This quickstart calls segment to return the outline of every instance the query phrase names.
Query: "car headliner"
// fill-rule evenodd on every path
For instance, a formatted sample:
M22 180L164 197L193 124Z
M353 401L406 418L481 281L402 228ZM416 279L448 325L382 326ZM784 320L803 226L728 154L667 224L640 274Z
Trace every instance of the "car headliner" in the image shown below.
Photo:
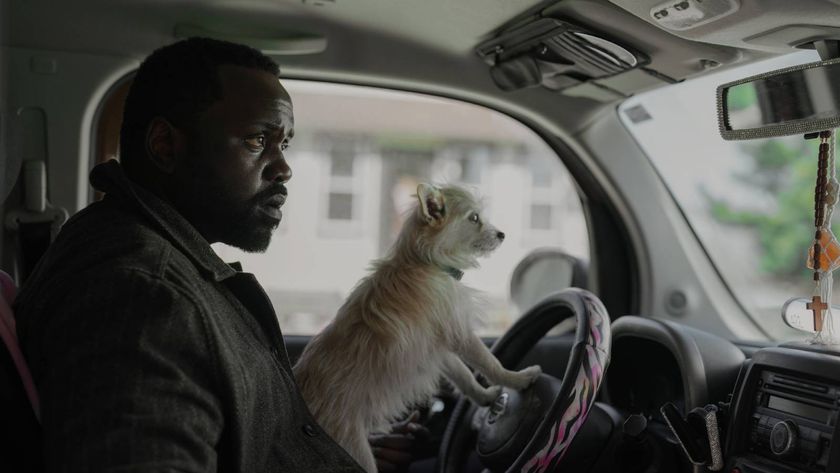
M507 0L344 0L250 1L84 0L65 2L34 0L15 2L5 1L5 44L21 48L94 53L142 58L153 49L176 40L175 27L197 27L213 35L243 42L311 36L326 38L326 49L320 53L277 56L285 76L371 84L451 95L504 108L522 108L545 117L566 135L577 134L597 113L629 95L677 81L705 72L704 65L712 61L724 67L794 50L789 44L803 42L803 38L840 37L840 17L837 13L839 0L740 0L740 10L726 18L683 32L666 31L655 25L648 12L662 0L571 0L561 1ZM635 71L623 73L573 93L559 93L540 88L502 93L489 78L488 67L474 52L477 43L493 37L500 29L540 14L571 20L647 54L652 59L649 67L661 76Z

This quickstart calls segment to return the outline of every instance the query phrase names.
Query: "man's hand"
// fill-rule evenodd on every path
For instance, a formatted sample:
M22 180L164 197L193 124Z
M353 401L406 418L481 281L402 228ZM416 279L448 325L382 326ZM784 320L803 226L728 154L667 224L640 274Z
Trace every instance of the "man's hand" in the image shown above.
M419 419L419 412L415 411L404 421L393 424L391 434L373 434L368 438L376 461L378 473L393 473L406 471L410 463L415 459L414 446L417 440L423 440L429 436L429 431L423 426L415 422Z

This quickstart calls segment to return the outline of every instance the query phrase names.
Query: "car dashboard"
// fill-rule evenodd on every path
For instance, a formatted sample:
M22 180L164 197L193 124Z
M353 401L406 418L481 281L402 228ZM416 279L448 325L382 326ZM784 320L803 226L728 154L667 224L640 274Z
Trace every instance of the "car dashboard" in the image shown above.
M840 411L840 351L803 343L792 343L758 349L749 359L731 342L698 330L670 322L625 315L614 322L612 359L601 398L628 420L633 416L644 417L647 427L647 434L682 457L680 461L672 461L656 471L692 471L691 463L685 457L676 437L667 426L659 408L670 402L684 415L693 409L712 405L717 413L724 471L736 473L795 473L840 471L840 439L838 434ZM693 471L707 471L698 465Z
M681 372L675 357L665 346L654 341L632 337L625 337L613 343L613 354L609 382L606 388L612 406L622 411L644 415L648 419L662 419L658 409L666 402L673 402L679 406L684 405L684 392Z

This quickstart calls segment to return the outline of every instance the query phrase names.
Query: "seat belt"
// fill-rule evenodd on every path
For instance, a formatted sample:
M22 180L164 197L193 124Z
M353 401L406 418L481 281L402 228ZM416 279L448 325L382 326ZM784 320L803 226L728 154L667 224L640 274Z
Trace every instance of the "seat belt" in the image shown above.
M50 205L47 199L47 179L45 162L38 160L24 161L22 171L24 199L22 208L12 210L7 214L5 224L7 229L15 234L17 243L17 258L15 270L17 280L23 282L28 278L69 215L65 209Z

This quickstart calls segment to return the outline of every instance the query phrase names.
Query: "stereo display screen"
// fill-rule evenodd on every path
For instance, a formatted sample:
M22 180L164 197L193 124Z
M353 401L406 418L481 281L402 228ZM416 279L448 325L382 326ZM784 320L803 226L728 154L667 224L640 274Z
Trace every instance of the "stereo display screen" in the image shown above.
M830 413L828 409L818 407L779 397L771 395L768 398L767 407L773 409L821 422L828 423Z

